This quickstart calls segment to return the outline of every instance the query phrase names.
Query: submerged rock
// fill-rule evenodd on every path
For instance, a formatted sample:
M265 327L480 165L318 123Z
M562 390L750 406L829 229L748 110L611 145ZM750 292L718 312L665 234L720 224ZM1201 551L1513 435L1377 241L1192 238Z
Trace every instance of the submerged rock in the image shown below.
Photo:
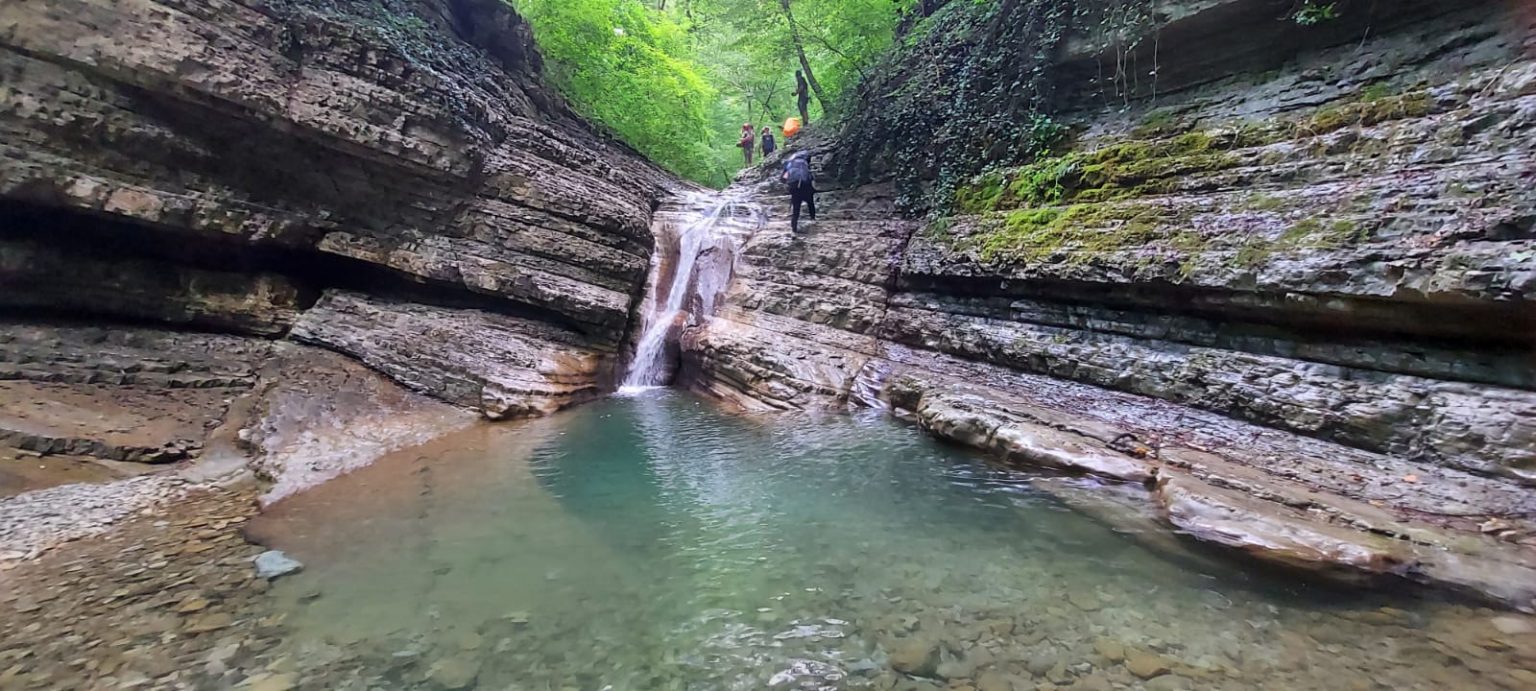
M1091 612L1099 610L1103 605L1098 593L1092 590L1079 587L1074 587L1068 590L1067 597L1068 601L1078 608L1087 612Z
M1023 688L1024 680L1013 678L998 671L990 671L982 674L976 680L976 691L1012 691L1016 688Z
M889 651L889 662L894 670L907 674L930 677L936 675L940 660L940 648L936 642L925 638L909 638L897 644L894 649Z
M1536 621L1529 617L1506 616L1492 618L1491 625L1501 633L1508 635L1529 634L1536 633Z
M967 659L945 661L939 664L935 670L936 676L950 681L969 678L975 673L975 665Z
M805 659L792 660L788 667L774 674L767 682L768 688L783 689L794 689L806 691L832 691L841 688L840 682L848 675L845 671L834 665L821 661Z
M1125 667L1133 674L1143 679L1150 679L1166 674L1171 671L1172 663L1168 660L1158 655L1144 650L1132 649L1125 657Z
M1145 691L1184 691L1190 688L1189 681L1180 676L1172 674L1167 674L1147 681L1144 685Z
M480 672L481 661L477 658L467 655L457 655L452 657L441 659L431 665L426 677L437 686L444 689L453 690L469 688L474 684Z
M1123 644L1117 640L1101 637L1094 641L1094 650L1111 663L1118 663L1125 659L1125 648Z
M257 555L253 560L257 576L264 579L273 580L302 570L303 566L299 561L293 559L283 552L278 550L270 550Z
M227 628L235 622L231 614L220 612L216 612L195 617L189 620L183 630L186 634L200 634Z
M1072 691L1110 691L1114 688L1110 681L1101 673L1094 673L1080 678L1071 684L1068 688Z
M248 680L248 691L290 691L298 686L294 676L289 674L261 674Z
M465 631L453 637L453 643L461 650L465 652L473 652L478 650L483 646L484 640L480 634L469 631Z
M1036 653L1029 657L1025 664L1026 669L1033 675L1037 677L1042 677L1049 673L1052 669L1056 667L1059 661L1059 654L1054 650L1048 649Z

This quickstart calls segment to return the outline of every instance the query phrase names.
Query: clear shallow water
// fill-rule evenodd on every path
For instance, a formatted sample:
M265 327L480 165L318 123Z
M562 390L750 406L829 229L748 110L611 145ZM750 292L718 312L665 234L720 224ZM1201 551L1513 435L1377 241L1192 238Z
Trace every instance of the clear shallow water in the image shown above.
M267 539L305 562L306 571L276 584L294 667L334 688L438 686L470 676L489 689L667 689L886 688L917 683L892 671L888 653L915 639L934 644L944 665L932 673L1031 690L1054 681L1067 688L1368 689L1508 688L1522 660L1488 623L1489 612L1430 602L1380 609L1387 601L1357 594L1310 590L1189 553L1162 554L1062 503L1076 486L999 469L878 414L731 416L682 393L658 390L597 403L541 421L480 428L434 442L275 505L257 528ZM1114 654L1123 646L1177 673L1149 686ZM1129 515L1109 504L1106 515Z

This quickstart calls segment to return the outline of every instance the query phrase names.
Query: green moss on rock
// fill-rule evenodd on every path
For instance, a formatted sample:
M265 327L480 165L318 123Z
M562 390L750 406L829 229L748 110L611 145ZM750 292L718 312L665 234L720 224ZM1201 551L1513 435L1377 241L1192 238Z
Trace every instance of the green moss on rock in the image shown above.
M1215 136L1204 132L1190 132L1168 139L1153 141L1130 140L1089 151L1076 151L1046 158L1026 166L982 175L957 188L953 208L960 213L976 213L1034 207L1067 202L1104 202L1165 193L1174 190L1178 177L1230 168L1239 162Z
M1299 125L1302 134L1317 136L1352 126L1371 126L1393 120L1427 116L1433 111L1433 101L1429 92L1420 90L1392 96L1383 96L1371 93L1365 94L1361 99L1321 109Z
M984 261L1035 262L1063 255L1063 262L1069 264L1086 263L1109 254L1145 246L1159 238L1159 229L1170 221L1161 209L1146 207L1131 208L1096 204L1078 204L1070 206L1015 210L996 214L984 221L984 229L970 240Z

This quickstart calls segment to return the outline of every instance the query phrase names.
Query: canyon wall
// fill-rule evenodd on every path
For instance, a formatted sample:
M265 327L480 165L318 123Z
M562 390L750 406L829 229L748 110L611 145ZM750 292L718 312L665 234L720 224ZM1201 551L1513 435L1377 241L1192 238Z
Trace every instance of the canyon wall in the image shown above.
M1526 608L1536 606L1536 200L1536 18L1525 3L1413 3L1378 11L1353 2L1336 22L1312 28L1289 19L1286 4L1258 0L1148 1L1153 28L1140 42L1105 35L1105 24L1090 24L1063 40L1054 76L1073 141L1029 163L969 178L926 220L897 212L899 179L878 167L848 176L850 152L834 137L790 145L812 151L819 168L821 218L793 236L773 163L739 183L770 209L769 224L745 248L724 310L683 336L684 379L694 389L751 409L855 404L889 407L940 436L996 452L1010 460L1144 486L1163 526L1277 564L1350 580L1406 579L1444 586ZM920 51L899 74L923 73ZM947 142L896 141L891 146L947 146Z
M496 418L543 413L595 396L608 384L651 258L651 211L676 183L670 176L579 119L544 82L528 26L500 0L47 0L0 4L0 309L4 315L0 432L27 449L167 461L201 453L221 425L239 429L241 445L261 447L261 424L227 420L255 392L299 386L322 398L328 375L348 382L332 392L341 397L392 387L379 374L415 392ZM141 398L154 398L195 423L173 431L71 429L27 402L102 400L108 429ZM445 406L402 392L384 397L452 419ZM303 370L293 360L318 368L310 383L293 381ZM340 429L342 420L328 417L316 425Z

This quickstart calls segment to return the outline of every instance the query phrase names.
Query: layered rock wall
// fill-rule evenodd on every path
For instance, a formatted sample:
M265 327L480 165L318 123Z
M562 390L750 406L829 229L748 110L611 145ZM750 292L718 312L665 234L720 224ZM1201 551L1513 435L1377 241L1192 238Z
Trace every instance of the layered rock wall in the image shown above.
M1536 195L1536 56L1531 15L1518 3L1414 4L1387 18L1362 13L1310 35L1264 1L1149 2L1170 72L1161 86L1114 77L1115 66L1135 64L1164 78L1150 39L1131 49L1086 31L1066 44L1061 78L1076 81L1072 144L1031 164L980 176L958 189L945 214L921 221L899 216L888 182L822 178L822 218L797 237L787 233L782 193L770 174L745 180L775 216L745 250L727 305L719 317L684 334L685 378L694 388L750 408L782 408L851 403L889 406L937 433L1024 462L1147 486L1167 525L1279 564L1356 577L1393 575L1455 587L1524 607L1536 606L1536 357ZM803 144L833 171L842 153L832 141ZM1238 25L1245 27L1243 41L1192 39Z
M202 459L182 476L207 478L249 466L272 482L272 500L473 420L461 407L491 418L541 414L596 396L608 385L650 262L652 210L678 184L672 177L581 120L544 83L529 28L502 0L31 0L0 4L0 443L28 454L155 462Z
M540 63L526 25L500 0L254 0L230 2L195 0L49 0L0 6L0 308L31 317L137 321L272 337L294 334L308 343L349 353L412 388L498 417L550 410L595 394L606 382L649 265L651 212L673 178L580 120L541 82ZM492 321L505 339L489 339L480 329ZM422 352L475 353L470 357L422 357Z

